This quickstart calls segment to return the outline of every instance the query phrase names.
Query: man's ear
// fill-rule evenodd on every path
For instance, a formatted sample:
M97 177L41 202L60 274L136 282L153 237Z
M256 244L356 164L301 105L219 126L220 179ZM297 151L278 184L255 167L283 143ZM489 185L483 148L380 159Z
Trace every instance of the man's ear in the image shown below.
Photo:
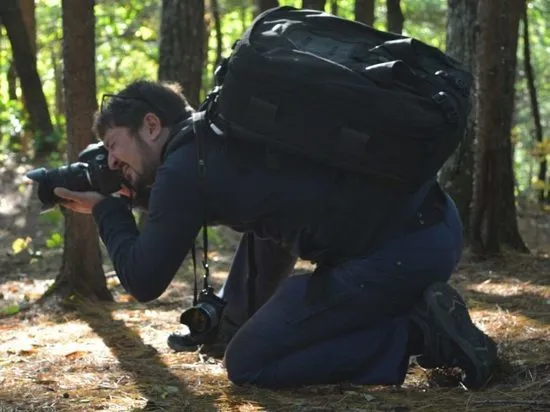
M144 116L143 127L142 125L143 130L148 138L153 141L157 140L161 134L162 129L162 125L160 120L158 116L153 113L149 112Z

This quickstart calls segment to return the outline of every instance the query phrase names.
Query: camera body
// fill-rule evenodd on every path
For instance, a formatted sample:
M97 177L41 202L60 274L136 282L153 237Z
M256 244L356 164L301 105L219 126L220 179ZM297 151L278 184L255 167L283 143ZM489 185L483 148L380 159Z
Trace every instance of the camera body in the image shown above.
M79 155L78 162L52 169L40 168L35 169L27 173L28 178L38 183L38 196L42 204L42 211L53 208L61 199L56 196L53 191L55 187L63 187L73 191L81 192L86 191L95 191L104 195L108 195L121 189L123 178L119 171L109 169L108 162L108 152L101 141L87 146Z
M180 322L188 327L192 335L206 335L215 333L217 331L226 302L215 294L212 287L208 286L199 293L196 305L184 311L180 317Z

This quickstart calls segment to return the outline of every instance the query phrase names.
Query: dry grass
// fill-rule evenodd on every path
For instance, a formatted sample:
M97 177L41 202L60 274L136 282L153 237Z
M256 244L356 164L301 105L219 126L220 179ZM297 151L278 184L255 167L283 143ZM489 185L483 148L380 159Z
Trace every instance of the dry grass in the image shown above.
M165 344L165 338L175 327L183 303L179 297L189 295L187 279L180 277L158 301L145 305L135 303L121 291L114 278L110 278L111 287L116 293L117 303L104 305L75 302L76 311L63 311L54 306L37 311L33 309L0 320L0 411L137 411L377 411L438 411L447 410L514 411L550 409L550 259L527 256L508 255L500 261L476 263L465 257L453 284L463 292L472 309L472 316L477 324L498 341L502 362L491 384L484 391L470 392L458 386L455 371L439 371L429 374L417 367L412 367L403 387L367 387L348 385L317 386L295 390L276 391L237 387L229 383L220 362L191 353L172 353ZM3 284L0 288L5 300L20 293L32 301L46 283L22 278ZM213 268L220 281L227 267L227 256L220 256Z

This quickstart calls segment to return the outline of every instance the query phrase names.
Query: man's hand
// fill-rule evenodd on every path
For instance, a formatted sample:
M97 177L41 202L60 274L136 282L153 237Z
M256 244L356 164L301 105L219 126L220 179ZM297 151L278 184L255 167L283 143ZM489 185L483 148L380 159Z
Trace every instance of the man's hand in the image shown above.
M122 185L120 190L117 193L125 197L131 198L135 197L135 191L134 191L126 186Z
M76 192L60 187L54 188L54 194L64 200L59 204L75 212L87 214L90 214L94 206L105 198L101 193L89 191L87 192Z

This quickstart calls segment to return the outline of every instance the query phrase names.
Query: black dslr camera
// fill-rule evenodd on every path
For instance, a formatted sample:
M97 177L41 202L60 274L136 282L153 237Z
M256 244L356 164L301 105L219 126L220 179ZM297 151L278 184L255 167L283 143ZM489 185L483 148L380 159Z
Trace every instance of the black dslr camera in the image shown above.
M195 305L181 314L180 318L180 322L188 327L192 335L204 335L215 334L219 325L222 313L225 306L226 302L215 294L212 287L208 286L199 293L198 298Z
M95 191L104 195L108 195L121 189L123 178L119 171L109 169L108 164L108 152L102 142L88 145L79 155L78 162L48 170L44 168L37 168L27 173L28 178L38 183L38 196L42 204L42 212L54 207L61 199L54 194L53 190L57 187L63 187L72 191L82 192L85 191Z

